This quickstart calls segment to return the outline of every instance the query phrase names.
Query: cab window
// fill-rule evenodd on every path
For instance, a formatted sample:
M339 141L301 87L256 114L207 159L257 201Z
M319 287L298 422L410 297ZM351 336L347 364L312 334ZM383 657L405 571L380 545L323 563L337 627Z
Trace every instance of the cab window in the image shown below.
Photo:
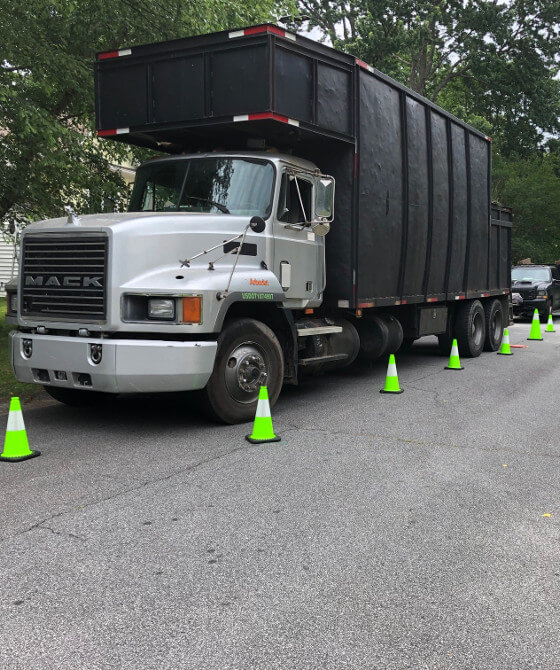
M295 176L288 173L283 174L281 185L278 211L277 215L278 221L291 224L310 222L312 219L311 215L312 211L311 205L312 201L312 183L300 176Z

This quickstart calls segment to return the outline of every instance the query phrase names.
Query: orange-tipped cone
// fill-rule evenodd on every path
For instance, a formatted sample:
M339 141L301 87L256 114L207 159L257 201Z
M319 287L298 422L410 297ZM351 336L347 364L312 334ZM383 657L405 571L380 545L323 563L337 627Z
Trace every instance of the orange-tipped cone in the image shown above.
M404 392L399 386L398 376L394 354L390 354L385 384L384 388L379 391L382 393L389 393L398 394Z
M245 436L249 442L257 444L259 443L274 442L280 441L281 437L274 434L269 402L268 394L266 386L261 386L260 388L258 401L252 434Z
M10 406L3 452L0 456L0 461L15 462L26 460L40 455L40 452L31 450L29 446L22 414L20 401L18 397L11 397Z
M510 344L509 333L508 329L504 329L503 337L500 350L497 355L513 355L510 348Z

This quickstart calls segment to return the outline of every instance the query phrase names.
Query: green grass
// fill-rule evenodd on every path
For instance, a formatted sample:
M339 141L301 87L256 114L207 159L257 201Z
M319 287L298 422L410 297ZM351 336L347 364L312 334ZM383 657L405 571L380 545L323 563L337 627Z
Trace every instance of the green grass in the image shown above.
M16 327L5 322L6 306L6 298L0 298L0 401L8 399L11 396L19 396L25 399L29 399L36 395L42 388L38 385L34 385L23 383L17 381L12 371L9 346L8 333Z

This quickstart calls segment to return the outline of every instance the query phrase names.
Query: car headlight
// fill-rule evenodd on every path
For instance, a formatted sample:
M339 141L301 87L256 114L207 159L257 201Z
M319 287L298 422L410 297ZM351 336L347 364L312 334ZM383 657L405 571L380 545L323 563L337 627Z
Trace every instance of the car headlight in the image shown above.
M175 299L152 298L148 300L148 317L155 319L173 320L175 317Z
M539 297L547 298L547 290L538 290L537 295Z

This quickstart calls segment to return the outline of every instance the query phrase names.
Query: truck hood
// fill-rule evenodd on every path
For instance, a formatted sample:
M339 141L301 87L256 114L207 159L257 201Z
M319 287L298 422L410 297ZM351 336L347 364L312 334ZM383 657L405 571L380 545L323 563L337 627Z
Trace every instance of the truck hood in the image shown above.
M242 233L252 217L210 213L143 212L134 213L84 215L77 225L68 223L66 217L37 222L27 227L23 235L61 233L74 238L87 233L106 233L109 237L109 281L113 288L128 291L159 290L165 293L180 290L224 290L236 256L231 251L237 249L241 237L226 247L223 243ZM238 259L236 277L246 277L242 284L244 290L251 290L251 279L259 278L265 267L272 265L272 237L269 229L257 234L249 228L244 243L243 252ZM198 254L202 254L187 266L180 266L183 260L190 259ZM216 264L209 272L209 262ZM217 246L213 252L201 253Z

